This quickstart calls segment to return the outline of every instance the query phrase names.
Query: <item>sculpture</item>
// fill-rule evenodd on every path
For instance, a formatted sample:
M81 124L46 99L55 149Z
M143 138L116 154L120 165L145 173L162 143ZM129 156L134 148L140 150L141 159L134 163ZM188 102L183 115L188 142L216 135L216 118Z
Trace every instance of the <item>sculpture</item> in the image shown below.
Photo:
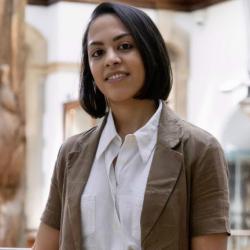
M16 191L19 186L21 179L21 174L23 169L24 161L24 131L21 120L18 114L18 99L14 92L11 89L9 79L10 79L9 75L10 70L8 65L1 65L0 68L0 160L0 198L2 201L6 201L10 199L15 195Z

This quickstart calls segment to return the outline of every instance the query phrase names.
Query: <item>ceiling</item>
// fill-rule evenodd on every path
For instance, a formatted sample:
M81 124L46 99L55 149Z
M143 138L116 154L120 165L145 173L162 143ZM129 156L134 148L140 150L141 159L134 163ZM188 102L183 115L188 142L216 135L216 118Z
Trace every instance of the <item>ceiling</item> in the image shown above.
M180 11L187 11L185 12L196 10L210 6L221 2L229 1L231 0L119 0L119 2L125 3L140 7L151 8L158 8L175 10ZM70 2L94 3L100 3L104 1L96 0L27 0L28 4L36 5L40 5L47 6L52 4L55 3L63 1ZM113 2L118 2L118 1L113 0Z

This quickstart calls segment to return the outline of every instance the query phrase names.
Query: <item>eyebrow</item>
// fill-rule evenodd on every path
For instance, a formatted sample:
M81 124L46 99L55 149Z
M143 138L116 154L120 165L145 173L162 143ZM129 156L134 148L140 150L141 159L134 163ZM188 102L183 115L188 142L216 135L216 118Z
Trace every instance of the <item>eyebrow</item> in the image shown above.
M112 40L115 41L122 39L122 38L127 36L131 36L131 34L129 33L123 33L114 37L113 38ZM103 45L104 43L100 41L91 41L88 45L88 47L98 45Z

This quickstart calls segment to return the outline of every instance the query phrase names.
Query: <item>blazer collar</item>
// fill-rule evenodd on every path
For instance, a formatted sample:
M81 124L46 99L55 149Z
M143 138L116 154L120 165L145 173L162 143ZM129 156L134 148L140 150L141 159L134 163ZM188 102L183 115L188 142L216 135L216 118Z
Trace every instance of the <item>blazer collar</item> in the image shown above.
M160 144L164 145L169 148L174 148L180 141L183 135L182 127L180 124L180 119L170 108L169 109L165 103L163 106L159 124L158 134L158 138L157 143Z
M180 118L169 108L168 108L166 103L163 103L162 109L160 117L158 133L157 139L157 143L159 143L163 144L168 147L171 148L175 147L179 142L183 134L182 131L182 126L178 123L180 122ZM107 121L108 116L107 114L104 118L103 122L98 125L98 126L91 129L88 133L89 135L87 139L85 138L87 134L83 133L83 136L79 137L74 147L70 150L69 154L71 155L72 154L79 153L84 149L91 143L92 143L93 148L97 149L98 143L102 132L104 128ZM83 138L84 135L84 140Z

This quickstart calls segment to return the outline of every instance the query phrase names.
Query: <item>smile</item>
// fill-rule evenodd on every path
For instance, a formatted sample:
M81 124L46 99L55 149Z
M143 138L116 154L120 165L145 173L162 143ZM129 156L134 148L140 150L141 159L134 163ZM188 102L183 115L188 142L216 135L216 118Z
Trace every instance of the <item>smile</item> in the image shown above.
M126 73L115 73L111 75L110 75L104 79L107 81L111 80L112 81L117 80L121 80L128 76L128 74Z

